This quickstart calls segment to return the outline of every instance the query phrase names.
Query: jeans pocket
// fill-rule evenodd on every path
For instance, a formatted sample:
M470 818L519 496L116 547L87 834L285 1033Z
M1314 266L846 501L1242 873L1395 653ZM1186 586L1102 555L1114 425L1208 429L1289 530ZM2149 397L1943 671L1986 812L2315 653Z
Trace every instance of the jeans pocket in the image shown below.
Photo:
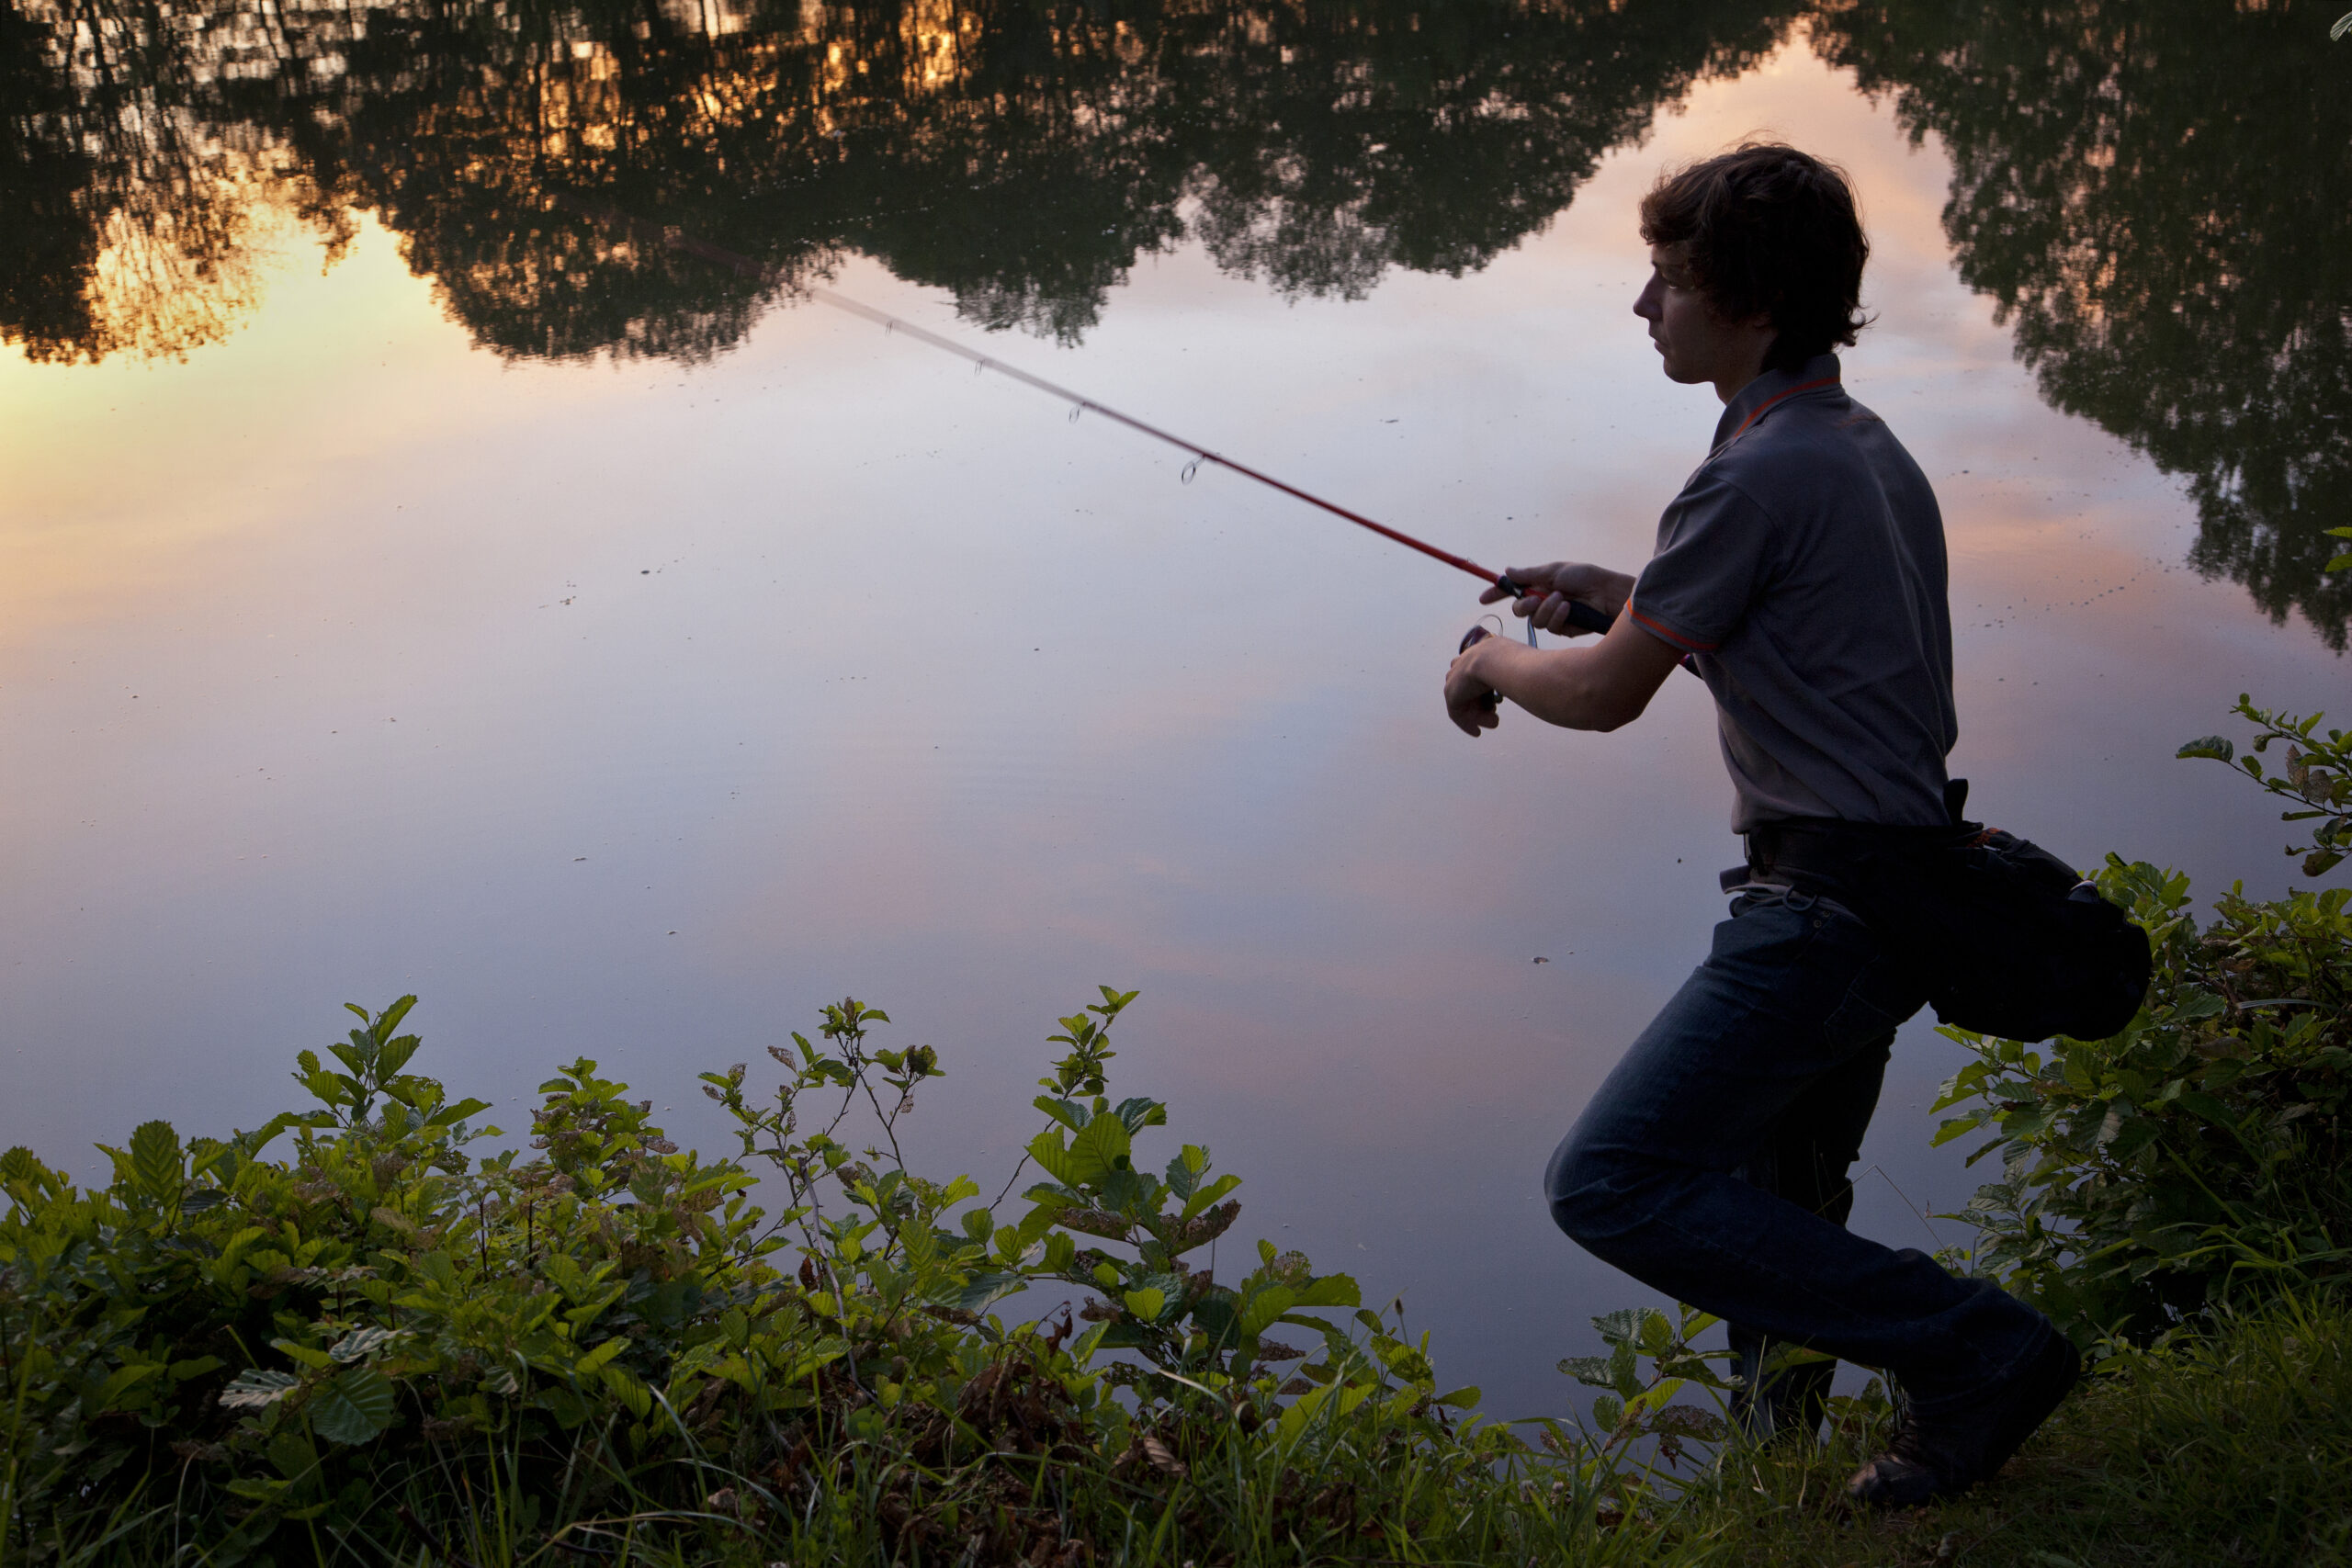
M1892 960L1883 958L1864 965L1855 976L1842 998L1822 1025L1825 1036L1832 1042L1857 1044L1892 1033L1921 1007L1924 998L1898 975Z

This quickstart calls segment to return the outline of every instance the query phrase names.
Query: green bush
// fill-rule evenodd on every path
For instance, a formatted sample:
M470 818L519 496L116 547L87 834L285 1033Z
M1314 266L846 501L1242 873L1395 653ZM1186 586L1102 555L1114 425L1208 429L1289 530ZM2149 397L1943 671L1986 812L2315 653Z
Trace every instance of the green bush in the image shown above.
M2141 1013L2115 1037L2037 1045L1945 1029L1977 1058L1944 1085L1935 1110L1974 1103L1936 1133L1938 1145L1990 1126L1999 1133L1969 1157L2001 1152L2004 1178L1979 1190L1964 1215L1984 1232L1976 1264L2049 1311L2086 1345L2103 1333L2146 1338L2236 1291L2312 1286L2332 1292L2352 1280L2352 889L2296 890L2279 900L2251 900L2234 885L2201 930L2190 912L2187 877L2111 856L2098 880L2151 934L2155 976ZM2239 760L2245 775L2298 803L2287 820L2316 820L2313 843L2289 847L2310 876L2332 870L2350 844L2352 736L2254 706L2242 696L2238 710L2259 726L2256 751L2284 737L2289 753L2284 773L2268 778L2252 755ZM2232 744L2216 736L2184 746L2182 755L2231 761Z
M1477 1391L1438 1392L1423 1342L1358 1305L1355 1283L1260 1242L1229 1285L1196 1263L1239 1212L1204 1147L1182 1145L1158 1175L1139 1166L1137 1142L1167 1119L1159 1102L1105 1096L1111 1025L1132 997L1107 990L1054 1037L1067 1051L1036 1101L1050 1122L1026 1148L1043 1176L1001 1216L967 1179L927 1181L899 1157L899 1122L940 1063L933 1050L869 1047L880 1013L854 1000L826 1010L820 1044L792 1035L773 1100L750 1096L745 1065L703 1078L738 1123L741 1158L712 1162L676 1149L622 1086L580 1059L542 1086L530 1156L475 1154L483 1106L404 1070L417 1049L404 997L294 1075L319 1106L228 1138L186 1140L160 1121L134 1132L105 1188L81 1190L21 1147L0 1157L0 1368L6 1413L0 1562L442 1560L479 1564L556 1558L1059 1564L1117 1559L1279 1562L1396 1554L1410 1541L1453 1542L1461 1554L1613 1559L1639 1545L1625 1529L1596 1546L1600 1497L1645 1498L1630 1456L1550 1426L1563 1465L1459 1413ZM1011 1324L995 1309L1018 1292L1089 1291L1079 1309ZM775 1213L754 1204L754 1166L767 1169ZM1277 1325L1305 1336L1310 1351L1275 1342Z

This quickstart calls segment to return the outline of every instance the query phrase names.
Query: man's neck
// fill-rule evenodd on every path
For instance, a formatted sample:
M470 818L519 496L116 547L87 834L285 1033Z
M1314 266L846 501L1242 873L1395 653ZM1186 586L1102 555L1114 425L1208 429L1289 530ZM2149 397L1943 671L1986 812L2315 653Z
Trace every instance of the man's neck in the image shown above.
M1742 390L1761 376L1764 367L1760 356L1756 363L1729 372L1714 380L1713 384L1722 403L1728 405Z

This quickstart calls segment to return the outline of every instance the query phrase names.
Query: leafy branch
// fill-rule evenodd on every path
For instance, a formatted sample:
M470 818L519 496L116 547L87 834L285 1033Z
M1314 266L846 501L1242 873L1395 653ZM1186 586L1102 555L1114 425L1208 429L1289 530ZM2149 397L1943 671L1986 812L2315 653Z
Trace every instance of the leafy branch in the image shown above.
M2178 748L2177 757L2209 759L2234 765L2271 794L2294 803L2279 818L2287 822L2313 821L2311 842L2285 847L2286 855L2302 855L2302 874L2316 879L2341 863L2352 850L2352 732L2335 729L2318 730L2324 713L2300 716L2256 706L2243 693L2233 711L2255 725L2258 731L2246 754L2239 755L2232 740L2218 735L2193 739ZM2266 752L2273 740L2286 743L2285 765L2270 773L2254 753ZM2332 561L2331 567L2352 566L2352 553ZM2333 531L2352 536L2352 528Z

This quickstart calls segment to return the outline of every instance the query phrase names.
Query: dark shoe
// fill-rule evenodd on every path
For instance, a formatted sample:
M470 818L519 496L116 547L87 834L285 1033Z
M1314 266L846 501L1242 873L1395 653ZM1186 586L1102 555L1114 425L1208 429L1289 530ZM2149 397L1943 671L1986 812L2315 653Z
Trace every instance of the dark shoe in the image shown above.
M1849 1497L1858 1505L1877 1507L1909 1507L1940 1495L1954 1495L1992 1476L2057 1407L2081 1373L2080 1356L2063 1334L2053 1332L2026 1368L2007 1379L1937 1401L1931 1413L1907 1412L1885 1450L1867 1462L1848 1483Z

